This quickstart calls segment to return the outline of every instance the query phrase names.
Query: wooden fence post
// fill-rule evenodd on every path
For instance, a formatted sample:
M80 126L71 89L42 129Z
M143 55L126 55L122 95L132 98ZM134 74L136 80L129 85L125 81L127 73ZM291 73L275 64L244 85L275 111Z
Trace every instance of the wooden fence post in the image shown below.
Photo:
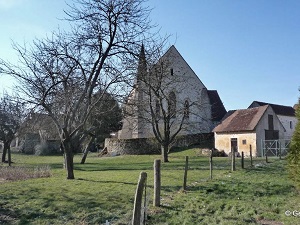
M212 181L213 173L213 150L212 150L209 158L210 168L210 178Z
M235 152L233 146L231 149L231 159L232 161L231 170L234 171L236 170L235 165Z
M265 160L267 164L268 162L268 160L267 151L266 149L265 156Z
M279 158L281 161L281 143L279 143Z
M252 145L250 145L250 162L251 168L253 165L252 152Z
M244 152L242 150L241 157L241 168L244 169Z
M188 156L185 156L185 168L184 173L183 186L183 190L186 190L187 177L188 167Z
M154 195L153 206L160 206L160 197L161 181L161 175L160 171L161 165L161 161L160 159L156 159L154 162Z
M135 195L134 207L133 212L132 225L140 225L141 223L141 211L142 207L143 191L146 184L147 177L147 173L145 172L141 172L140 175Z

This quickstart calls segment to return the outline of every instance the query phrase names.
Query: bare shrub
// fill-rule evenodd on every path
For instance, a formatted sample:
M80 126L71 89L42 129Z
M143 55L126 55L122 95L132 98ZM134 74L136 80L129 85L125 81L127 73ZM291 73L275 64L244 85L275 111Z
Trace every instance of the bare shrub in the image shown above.
M5 180L13 181L20 180L24 180L34 178L50 177L51 175L51 170L49 166L47 165L43 166L39 166L34 168L20 167L0 167L0 179Z

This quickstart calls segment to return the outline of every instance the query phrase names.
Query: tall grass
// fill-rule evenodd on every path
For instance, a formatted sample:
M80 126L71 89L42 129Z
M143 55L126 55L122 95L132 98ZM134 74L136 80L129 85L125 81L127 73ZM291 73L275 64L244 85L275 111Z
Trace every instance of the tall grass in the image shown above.
M51 175L51 170L49 165L45 165L47 166L37 166L33 168L23 167L18 166L10 167L3 167L5 166L0 167L0 179L2 179L2 181L11 181L24 180L33 178L37 178L50 177Z

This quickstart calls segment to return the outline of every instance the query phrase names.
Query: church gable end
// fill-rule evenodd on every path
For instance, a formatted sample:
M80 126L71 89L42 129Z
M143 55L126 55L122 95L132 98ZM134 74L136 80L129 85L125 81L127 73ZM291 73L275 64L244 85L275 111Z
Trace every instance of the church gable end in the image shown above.
M163 56L159 59L155 65L149 67L148 72L144 46L141 46L139 61L137 68L136 83L133 90L128 98L128 102L133 103L134 107L130 107L133 111L132 115L125 118L123 124L123 128L119 133L118 137L122 139L139 138L153 138L154 134L152 130L151 119L151 115L146 116L145 112L151 112L150 107L150 101L152 103L154 115L158 120L163 116L162 111L164 107L168 113L177 127L176 123L180 123L184 120L183 128L178 135L180 136L194 134L211 132L218 120L223 117L226 111L221 101L217 91L207 91L206 87L174 46L173 44ZM156 80L160 82L164 93L159 97L154 95L150 98L147 93L147 82L151 82L156 85ZM149 102L145 105L140 104L142 101ZM128 108L128 104L124 108Z

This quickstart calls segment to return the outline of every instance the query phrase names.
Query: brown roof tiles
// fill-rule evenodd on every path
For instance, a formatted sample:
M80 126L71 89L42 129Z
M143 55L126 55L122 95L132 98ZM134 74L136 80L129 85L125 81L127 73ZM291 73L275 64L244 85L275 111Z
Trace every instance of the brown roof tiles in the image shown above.
M253 131L258 123L262 117L264 113L269 106L265 105L266 106L262 106L253 108L238 110L237 110L230 115L219 124L213 131L214 132L230 132L249 131Z

